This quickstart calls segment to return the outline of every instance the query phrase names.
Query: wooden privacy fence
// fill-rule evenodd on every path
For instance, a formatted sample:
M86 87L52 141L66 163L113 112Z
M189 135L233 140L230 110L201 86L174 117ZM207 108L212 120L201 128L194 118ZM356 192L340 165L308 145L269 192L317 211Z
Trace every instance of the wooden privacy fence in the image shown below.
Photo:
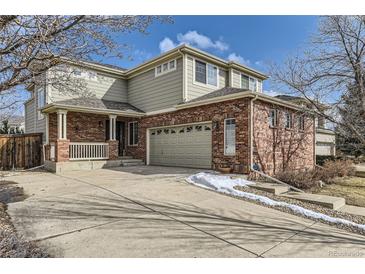
M41 165L43 160L42 153L42 133L35 133L33 134L0 135L0 170L22 169L26 169L34 167Z

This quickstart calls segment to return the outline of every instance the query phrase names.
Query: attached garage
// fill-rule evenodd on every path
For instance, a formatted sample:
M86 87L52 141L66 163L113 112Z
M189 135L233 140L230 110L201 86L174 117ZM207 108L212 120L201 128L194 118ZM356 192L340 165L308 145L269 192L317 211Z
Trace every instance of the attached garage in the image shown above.
M174 166L184 167L205 168L211 169L212 163L212 125L210 121L209 123L193 124L178 126L149 129L149 162L151 165Z

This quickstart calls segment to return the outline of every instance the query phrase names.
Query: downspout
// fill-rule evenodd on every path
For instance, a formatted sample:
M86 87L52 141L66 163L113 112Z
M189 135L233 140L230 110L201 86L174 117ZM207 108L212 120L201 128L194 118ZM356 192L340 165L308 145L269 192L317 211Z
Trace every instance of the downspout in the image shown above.
M253 170L253 137L254 139L253 129L254 125L253 121L254 115L253 110L254 100L255 102L258 98L258 96L256 93L255 97L250 100L250 162L249 160L250 166L250 171Z
M178 52L181 54L182 58L183 75L182 93L183 102L185 102L187 101L186 84L186 55L180 50L182 49L178 49Z

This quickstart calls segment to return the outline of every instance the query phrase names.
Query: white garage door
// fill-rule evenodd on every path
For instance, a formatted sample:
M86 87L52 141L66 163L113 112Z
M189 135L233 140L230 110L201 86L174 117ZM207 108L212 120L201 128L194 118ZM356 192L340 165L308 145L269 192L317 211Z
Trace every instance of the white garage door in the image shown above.
M150 155L150 165L178 166L185 167L207 168L211 168L212 156L212 134L211 136L212 128L211 123L205 123L201 124L197 124L181 126L177 126L157 129L149 129Z

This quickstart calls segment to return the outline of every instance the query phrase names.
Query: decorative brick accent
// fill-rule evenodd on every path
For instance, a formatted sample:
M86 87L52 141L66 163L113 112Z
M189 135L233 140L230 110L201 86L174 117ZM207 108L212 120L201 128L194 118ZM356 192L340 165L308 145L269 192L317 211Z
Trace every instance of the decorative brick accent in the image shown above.
M64 162L69 161L69 148L70 140L57 140L56 143L56 161L59 162Z
M108 140L107 142L109 145L109 160L114 160L118 159L118 149L119 141L115 140Z

